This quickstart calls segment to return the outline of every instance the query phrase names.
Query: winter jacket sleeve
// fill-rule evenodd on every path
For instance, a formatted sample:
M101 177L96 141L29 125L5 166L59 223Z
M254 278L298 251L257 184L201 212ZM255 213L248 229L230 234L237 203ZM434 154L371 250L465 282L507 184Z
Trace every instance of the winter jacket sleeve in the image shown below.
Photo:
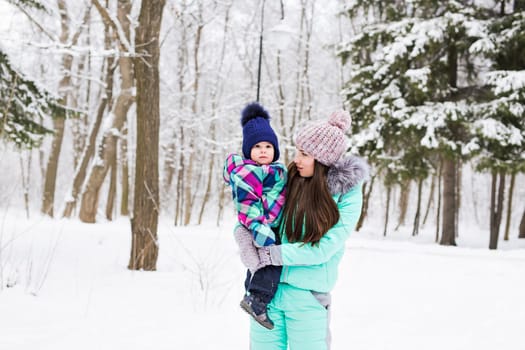
M318 245L305 244L300 242L292 243L285 243L280 246L283 265L318 265L326 262L339 251L344 248L346 240L354 230L361 213L362 203L362 183L354 187L340 198L338 204L340 219L321 239Z

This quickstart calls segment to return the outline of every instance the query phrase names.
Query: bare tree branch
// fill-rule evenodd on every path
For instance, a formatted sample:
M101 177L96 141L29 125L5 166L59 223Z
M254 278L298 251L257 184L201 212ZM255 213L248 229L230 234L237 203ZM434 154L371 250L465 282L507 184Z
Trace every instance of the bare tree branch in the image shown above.
M134 49L131 45L126 36L124 31L121 26L119 21L113 16L108 12L106 8L102 6L98 0L92 0L92 4L93 3L97 9L103 20L105 22L113 28L117 34L117 37L121 45L128 53L132 54L134 53Z

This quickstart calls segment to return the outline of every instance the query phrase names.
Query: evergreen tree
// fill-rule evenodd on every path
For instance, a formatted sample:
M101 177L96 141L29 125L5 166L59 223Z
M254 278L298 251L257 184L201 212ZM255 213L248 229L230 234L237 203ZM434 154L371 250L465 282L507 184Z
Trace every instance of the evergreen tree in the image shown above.
M489 249L496 249L497 245L502 214L505 179L506 174L514 174L525 171L525 14L525 2L516 1L513 8L506 12L505 1L501 1L500 14L491 18L486 27L487 35L473 44L470 50L473 54L478 54L489 60L490 66L488 70L484 75L483 82L491 88L492 96L490 100L477 106L475 113L480 117L474 125L475 133L479 141L481 153L477 163L477 169L481 171L491 171L492 177L490 219L490 238ZM499 185L495 184L499 175Z
M444 245L455 245L457 209L457 160L472 155L479 147L471 137L471 124L477 116L470 109L484 99L487 90L478 82L469 47L482 36L487 11L469 2L423 0L414 2L361 0L348 7L348 14L354 22L366 20L362 25L362 30L341 47L340 54L344 62L351 64L351 76L344 91L354 118L354 144L360 153L369 158L372 163L379 167L392 166L388 163L396 162L395 171L412 174L414 178L426 177L439 157L443 160L444 177L443 206L443 229L440 243ZM414 168L414 159L418 159L420 164Z
M44 126L44 120L46 116L61 117L65 117L65 110L59 105L53 96L12 66L7 55L0 46L0 136L9 142L13 143L19 147L31 147L38 146L44 135L53 131ZM35 8L39 10L46 10L41 3L35 0L11 0L9 2L21 8Z
M22 146L31 147L38 145L44 135L53 132L44 126L43 121L47 116L64 116L64 110L57 103L53 96L40 87L35 83L13 68L7 56L4 52L0 51L0 107L0 136L20 147Z

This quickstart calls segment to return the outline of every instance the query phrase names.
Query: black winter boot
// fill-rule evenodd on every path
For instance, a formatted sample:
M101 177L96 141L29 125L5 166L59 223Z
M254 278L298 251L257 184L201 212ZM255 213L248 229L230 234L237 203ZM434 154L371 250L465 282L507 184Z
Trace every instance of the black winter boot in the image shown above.
M267 304L263 302L260 298L253 294L245 295L243 299L240 303L241 308L254 318L259 324L266 328L270 330L274 328L274 324L270 319L267 314Z

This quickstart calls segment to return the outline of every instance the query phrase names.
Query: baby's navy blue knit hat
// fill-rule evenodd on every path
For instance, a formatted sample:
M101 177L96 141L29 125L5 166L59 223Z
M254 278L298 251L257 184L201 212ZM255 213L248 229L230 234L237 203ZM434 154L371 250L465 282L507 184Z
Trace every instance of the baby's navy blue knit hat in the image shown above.
M274 157L272 161L276 161L280 155L277 137L270 125L270 115L261 105L255 102L249 104L242 110L241 117L241 125L243 129L243 138L242 151L244 157L250 159L251 150L254 145L260 142L266 141L272 144L274 148Z

